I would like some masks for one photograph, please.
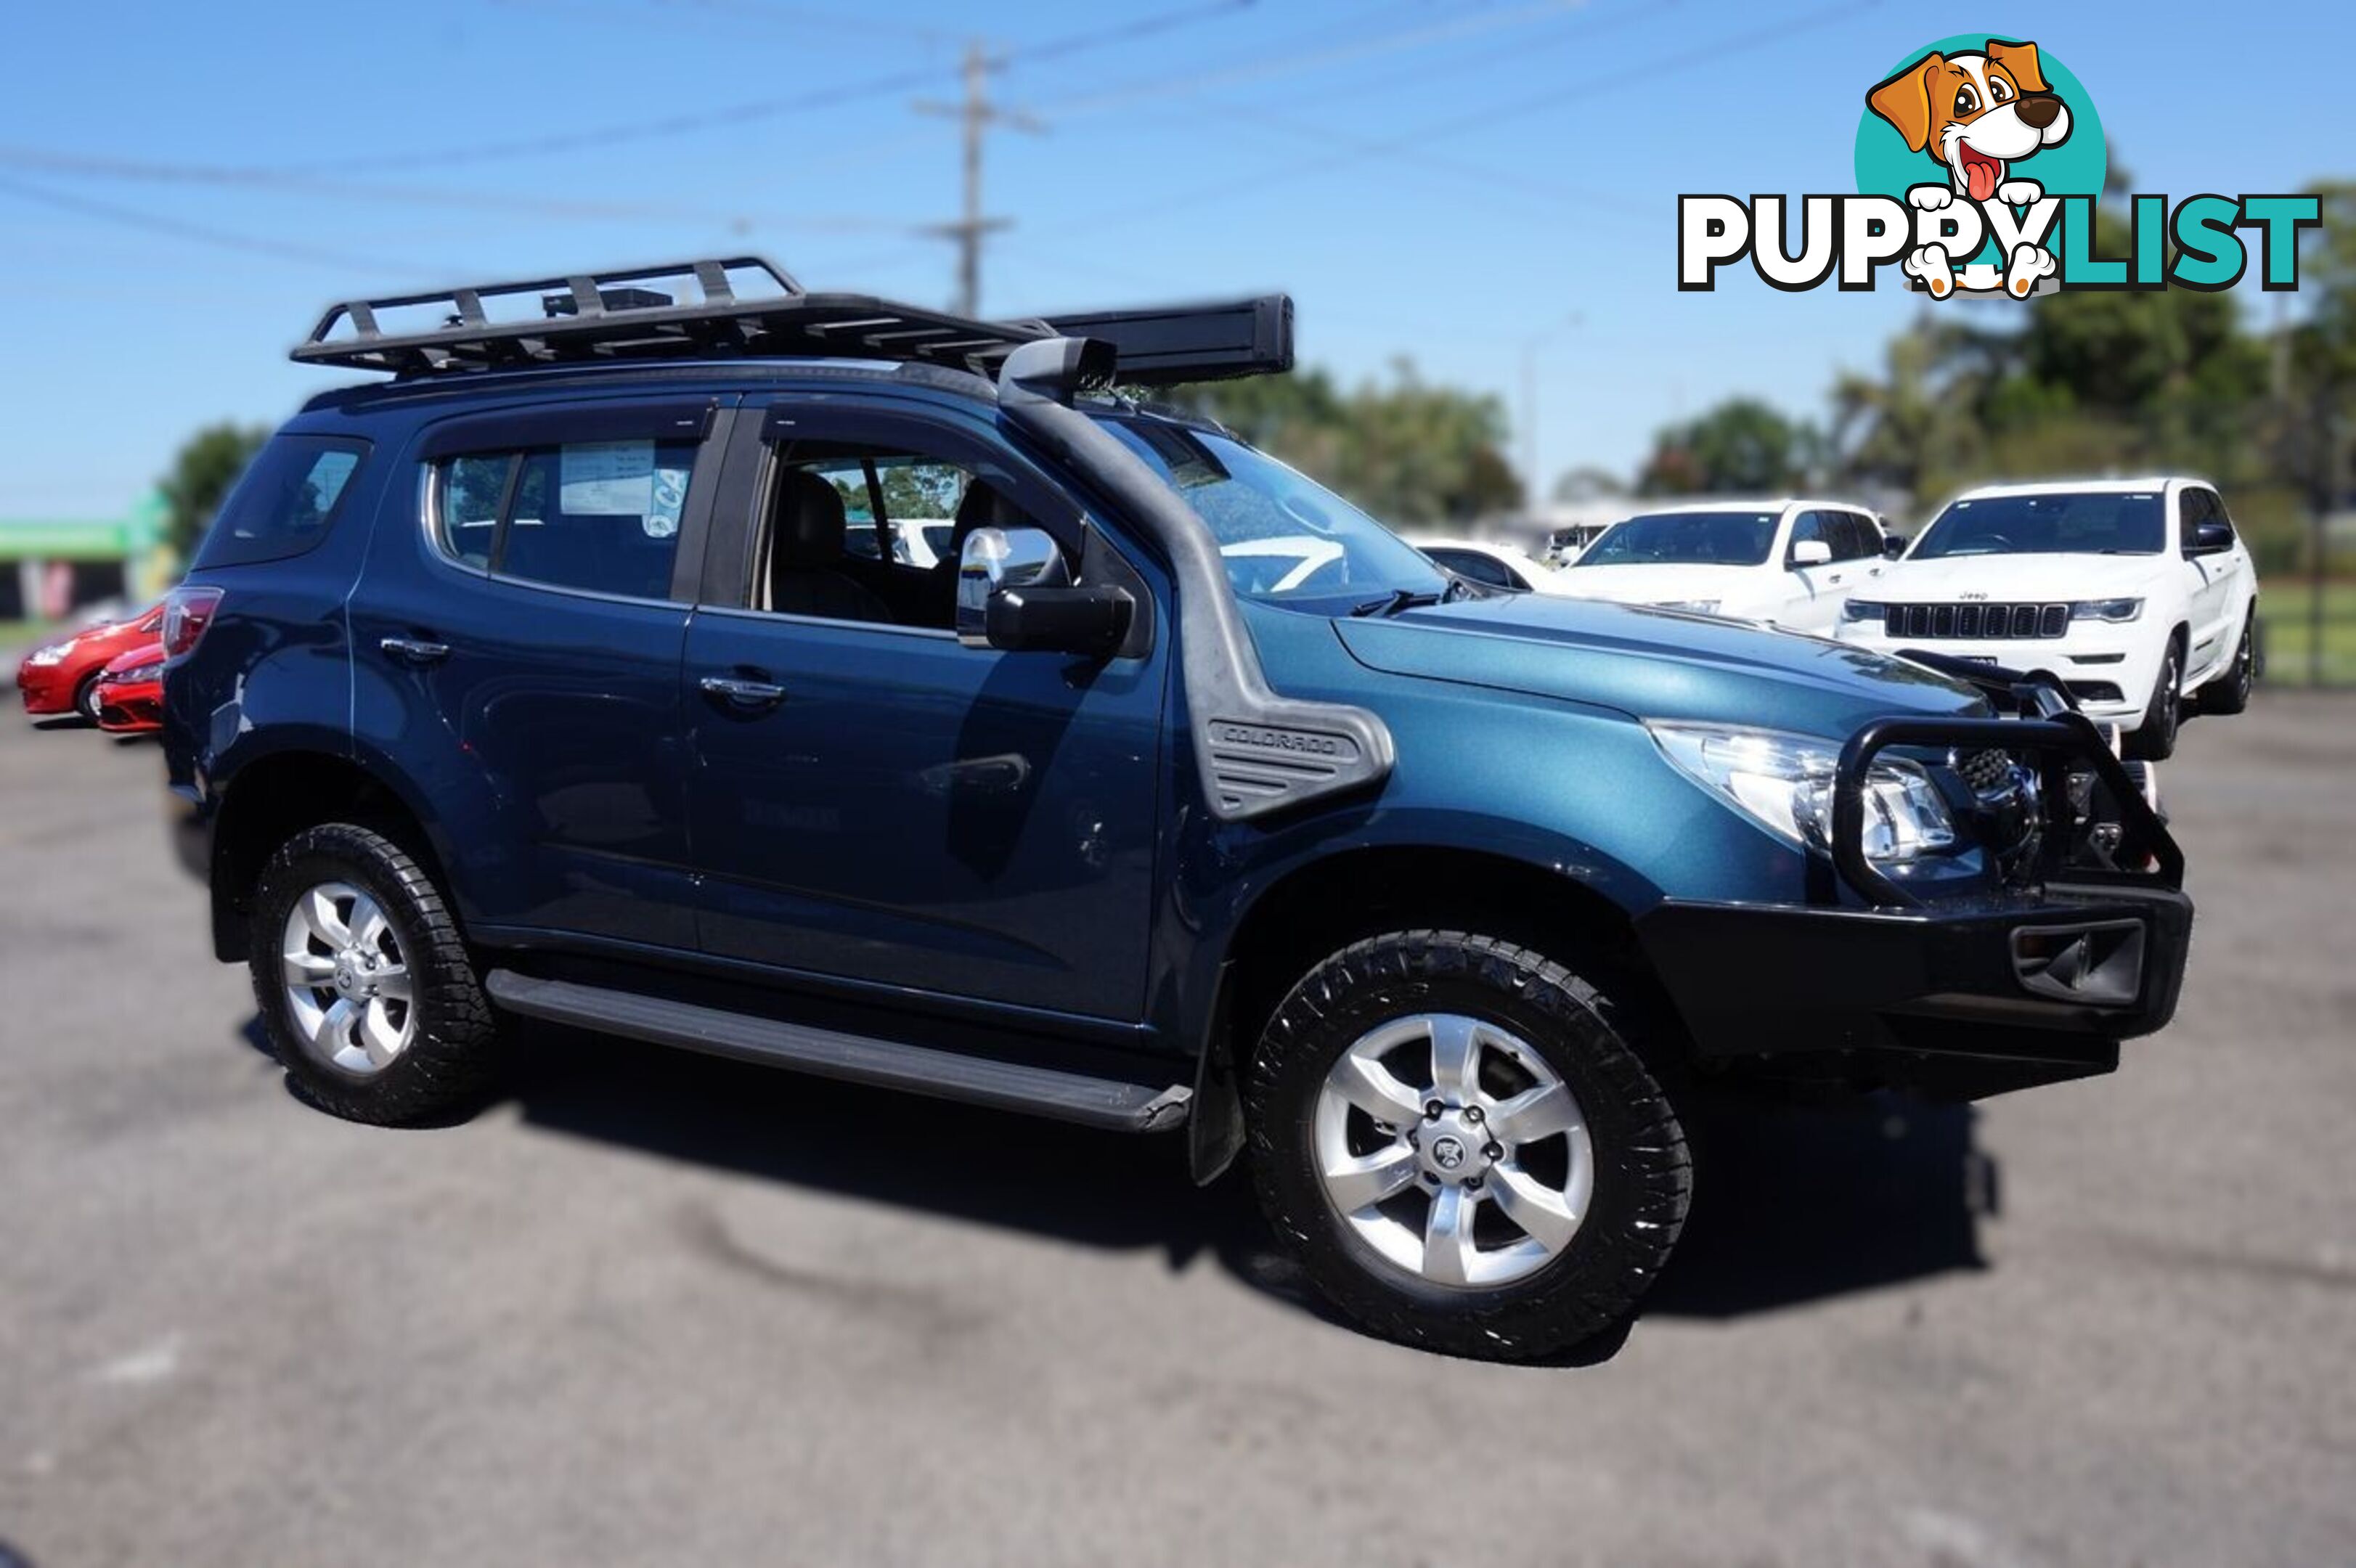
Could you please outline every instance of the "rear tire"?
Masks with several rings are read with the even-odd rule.
[[[2127,757],[2146,761],[2165,761],[2174,753],[2182,716],[2181,681],[2183,655],[2181,638],[2171,637],[2149,702],[2139,728],[2126,734],[2123,751]]]
[[[1566,1350],[1623,1321],[1665,1263],[1688,1210],[1692,1169],[1683,1126],[1660,1083],[1619,1029],[1630,1013],[1590,981],[1534,951],[1463,932],[1407,931],[1359,941],[1319,963],[1278,1007],[1259,1041],[1246,1090],[1250,1159],[1261,1205],[1277,1234],[1322,1292],[1371,1331],[1406,1344],[1474,1358],[1520,1361]]]
[[[502,1061],[495,1022],[459,932],[440,893],[414,859],[391,840],[364,827],[333,823],[309,828],[284,845],[262,871],[252,902],[249,966],[257,1007],[273,1051],[307,1099],[350,1120],[388,1125],[444,1120],[477,1109],[498,1083]]]
[[[2255,613],[2254,608],[2245,621],[2230,669],[2199,692],[2201,711],[2205,715],[2239,714],[2246,709],[2255,683]]]

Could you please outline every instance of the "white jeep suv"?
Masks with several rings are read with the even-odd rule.
[[[1689,504],[1637,514],[1612,525],[1559,574],[1563,591],[1570,595],[1701,613],[1832,637],[1848,596],[1876,588],[1885,566],[1885,538],[1877,518],[1861,507],[1836,502],[1779,499]]]
[[[1885,652],[1919,648],[2060,677],[2090,717],[2126,731],[2126,754],[2153,761],[2172,754],[2179,721],[2188,711],[2237,713],[2246,705],[2255,670],[2256,575],[2215,487],[2182,476],[1985,486],[1954,499],[1886,572],[1872,593],[1851,598],[1843,613],[1840,637]]]

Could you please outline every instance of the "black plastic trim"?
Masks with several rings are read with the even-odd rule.
[[[1180,669],[1205,802],[1222,821],[1246,820],[1281,812],[1314,799],[1371,788],[1387,779],[1396,760],[1392,734],[1378,716],[1355,705],[1285,699],[1269,688],[1210,532],[1182,499],[1124,443],[1071,404],[1076,368],[1065,340],[1027,345],[1009,357],[999,376],[1000,418],[1093,483],[1165,556],[1178,582],[1174,609],[1180,645]]]
[[[485,986],[498,1005],[518,1014],[661,1044],[966,1103],[1023,1112],[1106,1129],[1138,1133],[1173,1130],[1185,1122],[1193,1091],[1184,1085],[1154,1086],[999,1061],[704,1007],[630,992],[536,977],[500,968],[490,973]]]

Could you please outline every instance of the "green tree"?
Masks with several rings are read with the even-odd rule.
[[[227,494],[270,435],[269,429],[224,421],[201,429],[182,445],[160,485],[166,507],[165,532],[167,542],[182,564],[190,561]]]
[[[1811,425],[1794,421],[1762,400],[1739,397],[1728,400],[1693,421],[1662,429],[1638,477],[1638,491],[1646,495],[1772,493],[1804,485],[1819,452],[1820,439]]]
[[[1241,436],[1341,493],[1378,518],[1398,527],[1463,522],[1517,504],[1521,482],[1502,453],[1508,431],[1502,407],[1494,398],[1424,382],[1408,360],[1396,360],[1388,376],[1344,391],[1323,369],[1178,388],[1162,400],[1216,420]]]

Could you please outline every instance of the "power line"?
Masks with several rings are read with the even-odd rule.
[[[1183,208],[1226,202],[1240,192],[1280,185],[1377,158],[1418,155],[1423,144],[1542,112],[1573,98],[1583,103],[1675,72],[1830,25],[1879,5],[1881,0],[1846,0],[1800,16],[1610,73],[1581,77],[1573,83],[1386,136],[1350,140],[1345,147],[1326,155],[1265,168],[1188,191],[1165,194],[1149,205],[1108,211],[1062,222],[1037,232],[1059,233],[1095,229],[1136,218],[1165,215]]]
[[[559,219],[618,220],[655,219],[702,222],[739,229],[751,220],[747,214],[664,203],[584,200],[403,186],[366,185],[318,176],[286,175],[248,167],[167,163],[91,156],[68,151],[0,144],[0,165],[29,172],[131,183],[227,187],[376,202],[493,210]],[[796,226],[813,230],[851,231],[904,228],[896,219],[847,215],[795,216]]]
[[[835,107],[865,104],[930,86],[938,80],[938,68],[928,65],[799,94],[758,100],[714,109],[536,136],[467,144],[435,150],[266,166],[267,172],[282,175],[363,174],[432,165],[451,167],[583,151],[742,125]],[[1200,0],[1194,4],[1111,27],[1092,30],[1016,48],[998,59],[1001,66],[1017,60],[1057,59],[1234,13],[1253,4],[1255,0]]]
[[[1467,16],[1369,36],[1357,25],[1344,29],[1349,41],[1309,53],[1284,54],[1262,51],[1263,57],[1242,64],[1226,64],[1193,76],[1175,79],[1159,75],[1119,84],[1049,111],[1060,118],[1111,108],[1128,109],[1151,101],[1278,76],[1525,25],[1532,21],[1560,17],[1582,5],[1585,0],[1544,0],[1510,10]],[[1311,40],[1333,37],[1333,29],[1323,29],[1307,36]]]
[[[63,193],[0,175],[0,194],[124,226],[246,253],[370,274],[381,274],[385,263],[380,256],[366,257],[268,239],[187,222],[140,209]]]

